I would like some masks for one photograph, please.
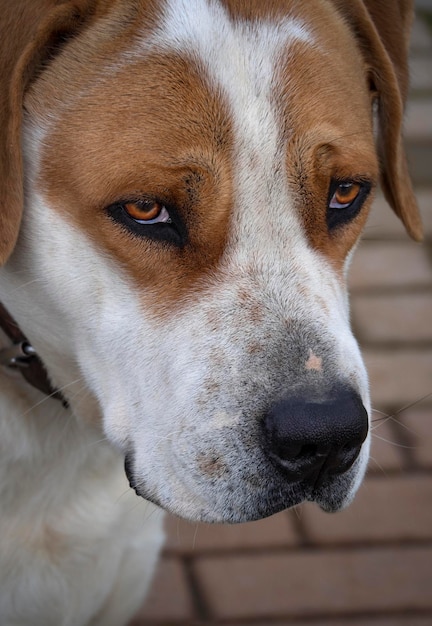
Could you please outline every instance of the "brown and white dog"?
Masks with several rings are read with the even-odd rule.
[[[162,540],[160,507],[192,520],[240,522],[262,518],[308,499],[333,512],[351,502],[367,464],[369,399],[365,368],[350,329],[346,289],[346,272],[379,179],[389,202],[415,239],[421,239],[421,227],[401,144],[402,113],[407,89],[406,59],[412,2],[401,0],[9,0],[0,0],[1,24],[0,300],[45,364],[52,386],[61,392],[69,407],[31,387],[15,368],[0,368],[0,623],[4,626],[125,625],[142,601]],[[2,355],[11,349],[9,338],[1,332]]]

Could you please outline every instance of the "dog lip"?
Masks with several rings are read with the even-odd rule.
[[[133,452],[129,452],[125,454],[124,465],[124,470],[130,486],[138,495],[140,495],[137,490],[137,484],[133,472],[133,468],[134,456]]]
[[[231,491],[228,484],[225,499],[221,498],[220,492],[203,494],[193,480],[185,480],[185,472],[173,471],[173,476],[176,476],[177,496],[158,493],[158,489],[153,488],[140,478],[135,472],[135,450],[130,450],[125,454],[124,467],[130,486],[138,496],[160,507],[173,514],[195,522],[220,523],[241,523],[263,519],[298,505],[306,501],[313,502],[326,512],[335,512],[345,507],[350,500],[350,489],[352,482],[352,469],[345,474],[330,476],[320,484],[313,485],[305,480],[288,480],[282,471],[268,467],[267,481],[261,476],[260,482],[249,485],[245,480],[242,489],[243,497],[231,498]],[[192,509],[185,503],[193,501]]]
[[[169,512],[194,522],[221,523],[243,523],[263,519],[308,501],[316,504],[324,511],[330,513],[336,512],[344,508],[350,500],[348,491],[342,487],[336,496],[334,482],[337,478],[330,479],[320,487],[312,489],[301,481],[296,482],[278,481],[267,489],[260,489],[252,499],[247,498],[243,501],[228,502],[223,510],[219,509],[216,499],[206,498],[196,510],[189,513],[182,506],[182,502],[176,502],[171,498],[167,501],[163,498],[158,497],[154,490],[146,490],[145,485],[134,477],[132,469],[133,461],[133,454],[126,454],[125,459],[125,472],[131,487],[138,496],[164,509]]]
[[[132,469],[132,461],[133,455],[128,453],[125,457],[124,466],[126,476],[128,480],[130,486],[135,492],[137,496],[160,507],[164,508],[158,498],[150,493],[146,493],[143,488],[144,486],[140,481],[140,485],[135,478]]]

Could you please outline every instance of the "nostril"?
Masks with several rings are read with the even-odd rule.
[[[367,413],[357,393],[344,387],[328,398],[317,401],[307,401],[297,398],[285,398],[272,407],[264,421],[268,454],[286,473],[287,477],[293,480],[308,480],[316,482],[318,474],[321,481],[325,476],[343,473],[352,466],[360,452],[362,444],[367,435],[368,427]]]
[[[308,458],[312,458],[316,456],[318,452],[318,446],[314,444],[307,444],[302,447],[298,457]]]
[[[286,445],[274,441],[271,445],[271,454],[280,460],[289,462],[292,461],[312,459],[315,458],[318,453],[318,447],[314,444],[308,444],[301,446]]]
[[[336,449],[335,454],[329,458],[328,465],[328,472],[331,474],[338,474],[343,473],[350,468],[358,456],[361,450],[361,445],[356,442],[351,442],[346,444],[339,449]]]

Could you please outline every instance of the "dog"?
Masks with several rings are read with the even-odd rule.
[[[259,519],[305,501],[314,501],[325,511],[337,511],[351,502],[364,474],[368,458],[370,405],[366,372],[350,326],[346,283],[349,264],[380,179],[387,200],[414,239],[421,240],[421,224],[405,160],[401,135],[404,102],[407,94],[407,50],[412,11],[411,1],[379,0],[1,0],[0,175],[0,291],[2,330],[0,334],[0,623],[4,626],[119,626],[128,622],[142,603],[163,539],[163,509],[193,521],[233,523]]]

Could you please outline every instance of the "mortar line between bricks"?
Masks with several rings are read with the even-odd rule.
[[[385,474],[381,473],[380,474],[380,470],[375,470],[368,466],[367,475],[367,479],[378,480],[385,480],[393,478],[405,478],[407,477],[416,478],[424,476],[431,476],[431,469],[420,466],[416,466],[413,468],[409,468],[401,470],[397,468],[391,468],[385,469]],[[432,528],[431,530],[431,536],[432,534]]]
[[[295,614],[281,617],[269,616],[265,616],[242,618],[220,618],[212,622],[194,622],[187,625],[190,626],[204,626],[213,624],[222,626],[225,624],[243,626],[256,624],[260,626],[265,622],[266,626],[289,626],[290,624],[312,626],[315,624],[320,624],[324,621],[329,623],[330,619],[332,626],[344,626],[353,623],[358,624],[358,620],[367,620],[382,621],[388,623],[388,618],[427,618],[432,616],[432,612],[428,609],[424,610],[417,609],[411,610],[392,611],[391,609],[380,612],[374,611],[367,611],[343,613],[335,615],[334,612],[322,613],[307,617]],[[169,626],[167,623],[150,623],[148,626]]]
[[[333,613],[323,613],[318,616],[308,617],[290,617],[292,616],[245,618],[223,619],[191,621],[167,621],[147,621],[145,626],[223,626],[228,623],[231,626],[254,626],[252,625],[262,626],[265,620],[266,626],[290,626],[290,624],[309,626],[320,625],[324,621],[328,623],[330,619],[332,626],[348,626],[351,624],[358,624],[358,619],[367,620],[374,620],[378,625],[381,621],[388,625],[388,620],[392,618],[399,619],[403,618],[412,619],[421,619],[432,617],[432,612],[428,610],[424,611],[416,610],[414,611],[393,611],[380,613],[372,612],[353,613],[336,615]]]
[[[364,245],[375,244],[375,245],[383,241],[393,243],[406,243],[406,236],[402,233],[401,235],[395,234],[390,234],[384,240],[381,233],[374,234],[373,232],[366,230],[361,240],[360,246]],[[426,248],[432,245],[432,238],[429,233],[425,233],[424,238],[421,244],[422,248]]]
[[[408,471],[411,470],[415,470],[419,467],[419,463],[416,459],[416,450],[418,450],[418,446],[413,446],[413,440],[415,435],[408,430],[405,425],[400,423],[397,418],[389,421],[389,427],[400,445],[399,450],[404,460],[404,463]],[[402,415],[403,411],[400,412]]]
[[[425,250],[428,257],[429,262],[432,264],[432,246],[425,246]]]
[[[351,297],[367,296],[365,297],[379,296],[405,295],[432,294],[432,285],[424,284],[405,284],[403,285],[398,285],[394,286],[388,285],[379,285],[375,287],[349,287],[349,292]]]
[[[353,623],[358,624],[358,620],[373,620],[377,622],[382,621],[388,623],[388,620],[392,618],[401,619],[406,618],[411,619],[432,617],[432,612],[428,609],[418,609],[394,611],[390,609],[381,611],[369,611],[349,612],[336,614],[332,612],[321,613],[311,616],[302,616],[299,614],[291,614],[287,616],[270,616],[226,618],[218,618],[213,620],[173,621],[152,621],[146,622],[146,626],[182,626],[183,624],[189,626],[222,626],[225,624],[232,626],[253,626],[254,624],[261,626],[265,622],[266,626],[288,626],[291,624],[309,626],[331,621],[332,626],[345,626]]]
[[[198,620],[210,620],[212,617],[210,609],[202,591],[198,578],[195,573],[193,566],[194,557],[191,555],[184,555],[181,557],[187,582],[193,601],[195,612],[198,616]],[[198,624],[199,622],[193,622]]]
[[[233,548],[227,549],[203,548],[195,555],[167,552],[162,556],[180,558],[191,563],[209,558],[222,560],[239,557],[274,556],[283,556],[303,554],[330,554],[352,552],[360,552],[366,549],[371,552],[382,551],[391,551],[396,549],[401,553],[414,549],[432,548],[432,537],[421,539],[415,539],[367,540],[340,542],[327,541],[323,543],[316,540],[305,545],[295,546],[256,546],[252,548]],[[197,600],[201,603],[202,614],[210,616],[211,612],[201,592],[200,587],[195,581],[195,575],[193,574],[192,588],[197,592]]]
[[[306,546],[310,545],[311,539],[308,532],[302,519],[302,512],[298,508],[289,509],[290,521],[299,540],[297,546]]]
[[[391,340],[387,341],[371,340],[361,339],[361,345],[362,349],[376,349],[383,353],[395,351],[401,352],[410,350],[414,350],[417,352],[430,352],[432,348],[432,340],[428,339],[424,340],[410,340],[404,341],[403,339],[399,340]],[[358,336],[363,333],[357,333]],[[431,393],[432,391],[432,382],[431,384]]]

